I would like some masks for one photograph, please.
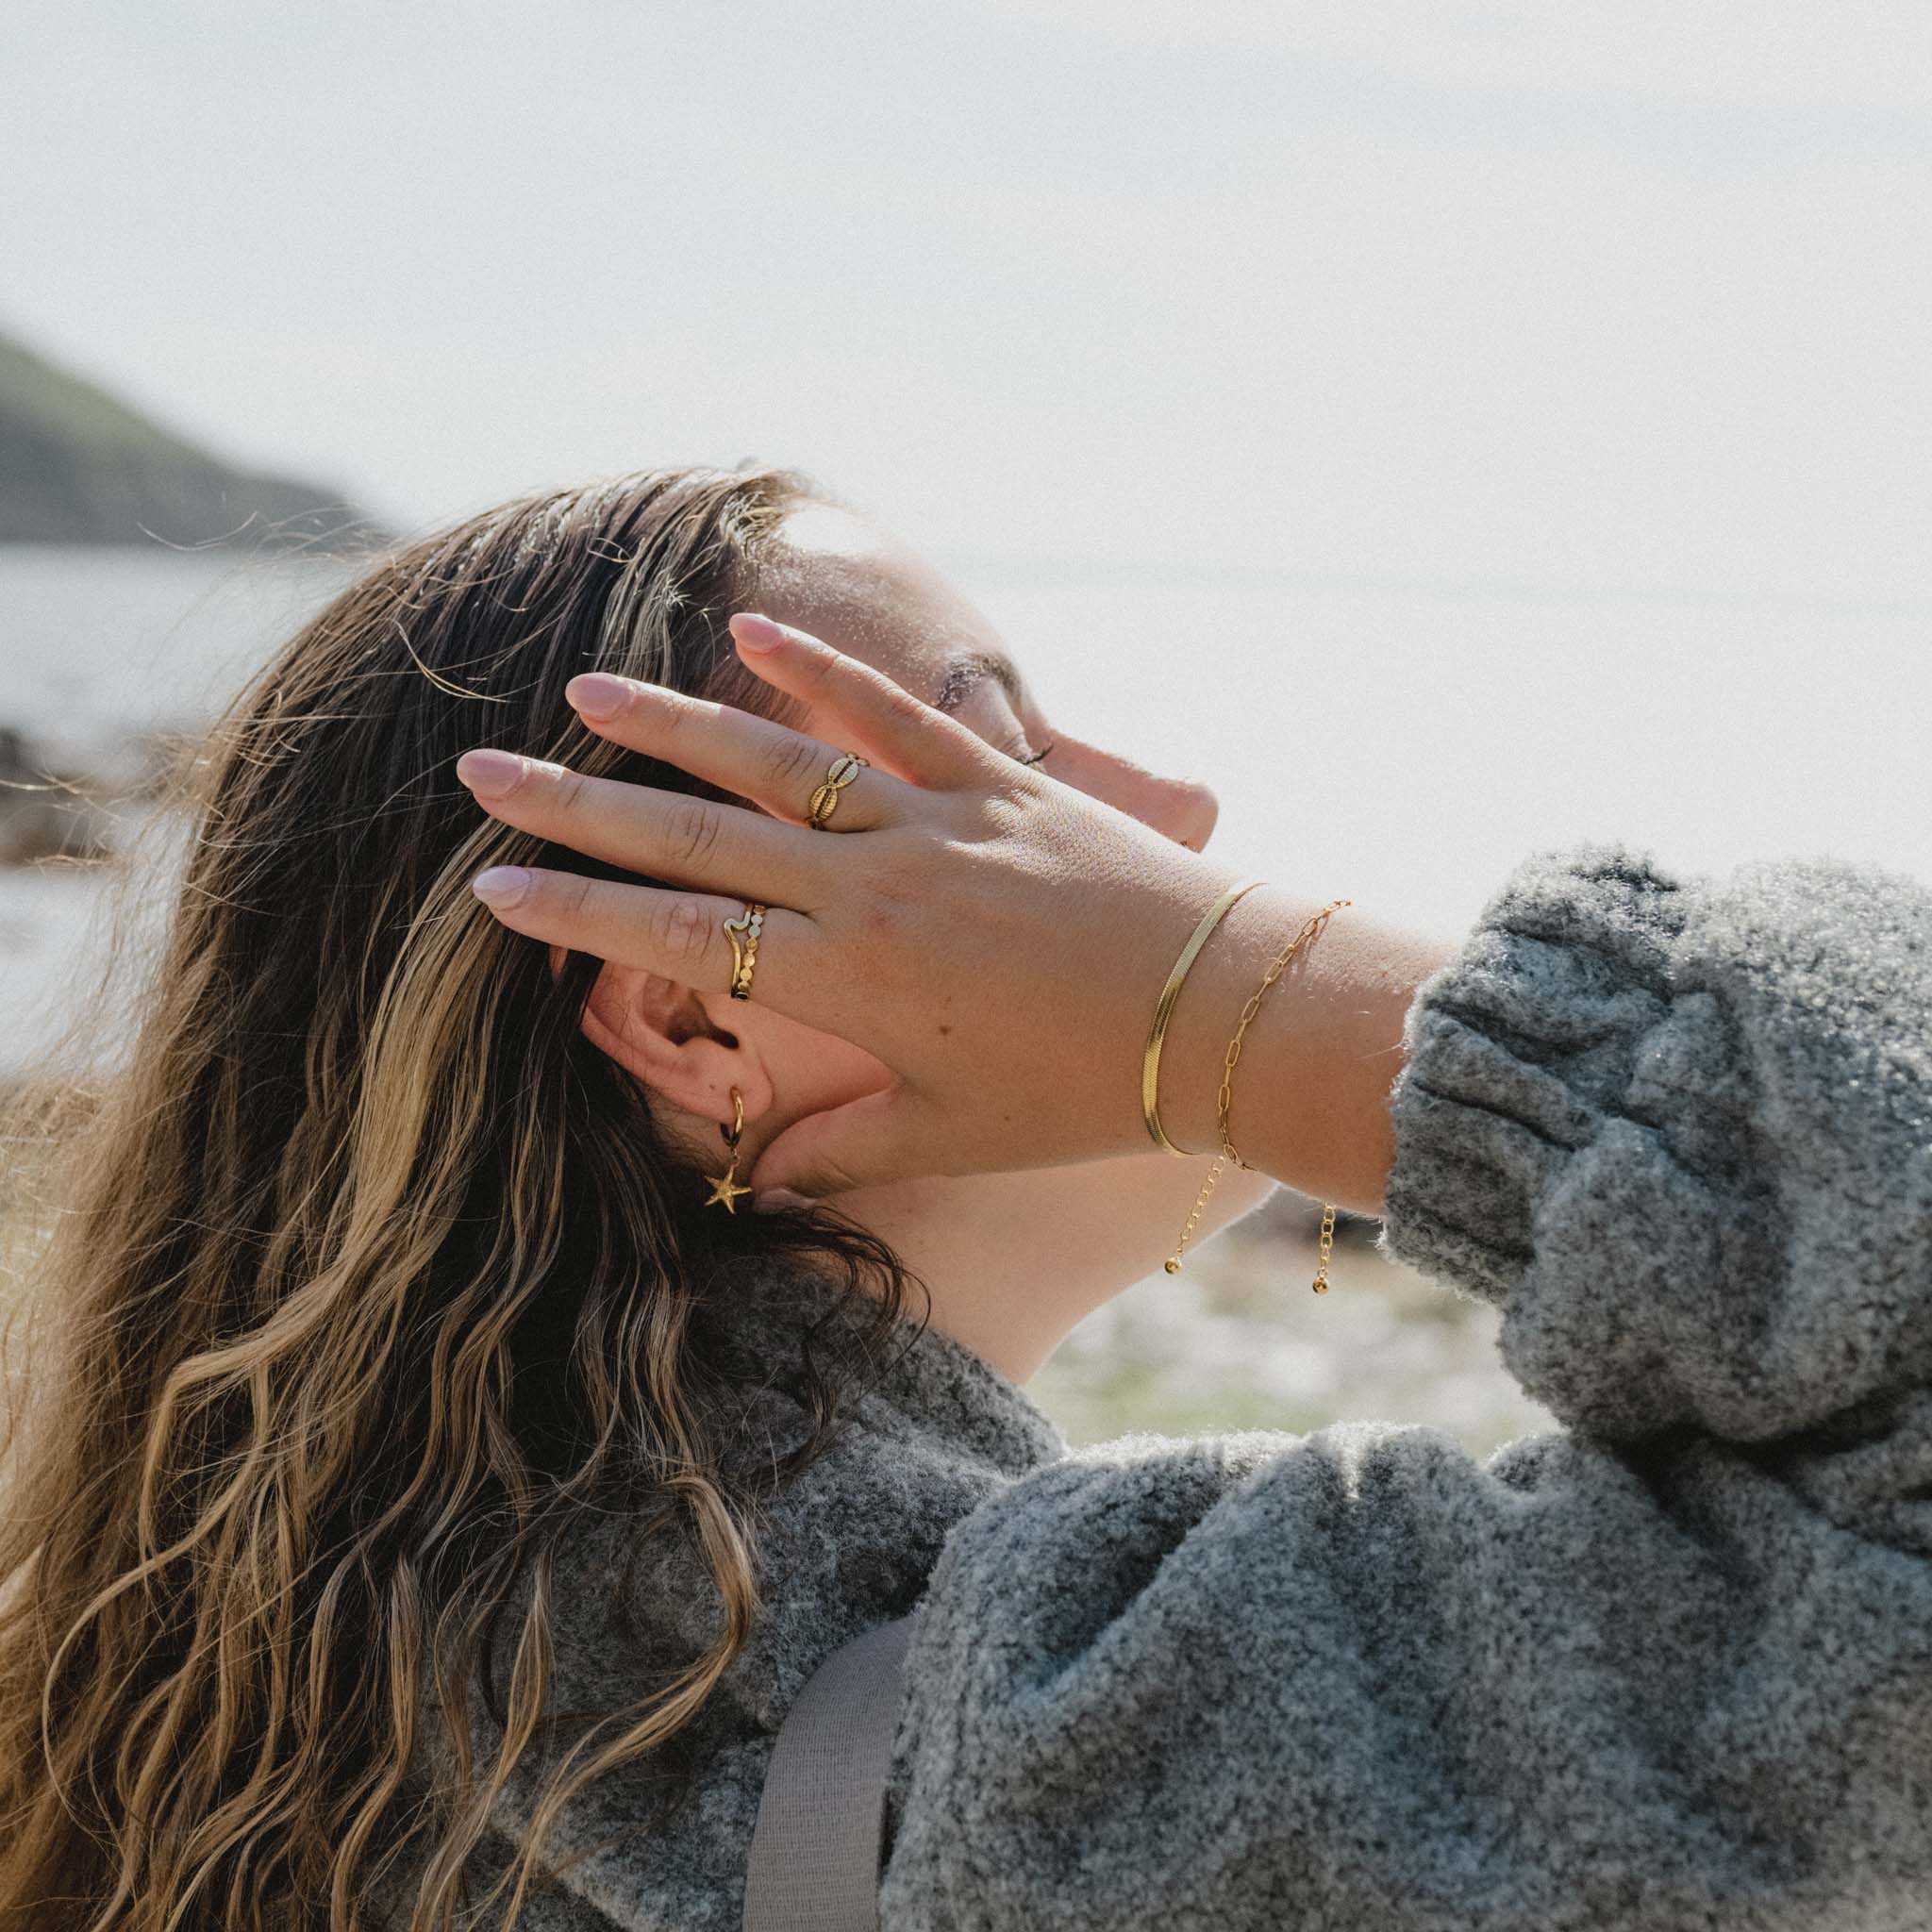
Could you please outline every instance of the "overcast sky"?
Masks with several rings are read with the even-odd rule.
[[[1932,10],[1920,0],[1390,5],[1368,0],[831,0],[266,7],[210,0],[10,0],[0,131],[2,319],[230,453],[325,475],[403,520],[431,519],[534,484],[672,458],[797,460],[947,552],[1073,564],[1122,560],[1562,588],[1639,587],[1881,601],[1930,600]]]
[[[798,463],[938,555],[1027,644],[1048,704],[1078,701],[1082,732],[1217,779],[1257,859],[1294,837],[1319,892],[1385,892],[1454,924],[1526,845],[1582,828],[1657,838],[1696,864],[1779,844],[1839,845],[1927,871],[1925,753],[1932,617],[1932,8],[1923,0],[777,0],[279,7],[205,0],[9,0],[0,79],[0,322],[236,458],[318,475],[408,527],[529,488],[670,460]]]

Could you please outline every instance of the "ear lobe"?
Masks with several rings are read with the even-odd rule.
[[[659,974],[605,962],[593,983],[582,1015],[581,1029],[588,1040],[670,1104],[721,1124],[731,1118],[730,1087],[739,1087],[748,1121],[760,1115],[772,1106],[772,1086],[760,1054],[752,1041],[715,1024],[700,994]]]

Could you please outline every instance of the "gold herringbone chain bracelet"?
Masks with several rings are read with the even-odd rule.
[[[1217,1118],[1222,1143],[1210,1171],[1183,1229],[1174,1254],[1163,1265],[1169,1274],[1180,1273],[1183,1253],[1227,1159],[1246,1171],[1256,1171],[1241,1158],[1232,1142],[1230,1121],[1232,1075],[1241,1056],[1244,1033],[1258,1010],[1262,999],[1302,944],[1340,908],[1353,904],[1352,900],[1342,898],[1313,915],[1271,964],[1258,988],[1246,1003],[1227,1049],[1217,1101]],[[1325,1294],[1336,1209],[1333,1204],[1325,1204],[1320,1237],[1320,1256],[1311,1291]]]

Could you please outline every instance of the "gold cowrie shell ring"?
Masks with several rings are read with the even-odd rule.
[[[855,779],[860,770],[868,766],[870,761],[858,754],[848,752],[841,755],[828,769],[825,780],[814,791],[810,801],[808,821],[808,828],[823,829],[836,809],[841,791]]]

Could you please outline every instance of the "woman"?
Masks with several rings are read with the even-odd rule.
[[[466,1877],[518,1876],[499,1820],[554,1798],[528,1861],[537,1874],[601,1801],[637,1817],[677,1787],[677,1756],[741,1776],[799,1656],[771,1606],[822,1599],[839,1630],[871,1600],[835,1601],[833,1580],[914,1591],[951,1520],[1053,1439],[1029,1404],[971,1457],[931,1443],[890,1477],[868,1524],[887,1547],[785,1557],[769,1491],[824,1444],[841,1409],[907,1346],[893,1317],[927,1311],[908,1263],[951,1305],[974,1287],[1022,1374],[1061,1327],[1150,1266],[1194,1178],[1152,1153],[1076,1169],[880,1188],[860,1222],[707,1208],[735,1083],[750,1116],[746,1152],[774,1117],[863,1091],[887,1071],[858,1048],[770,1010],[529,946],[483,913],[467,880],[508,845],[454,774],[459,753],[484,741],[717,798],[730,795],[587,734],[562,695],[574,674],[599,667],[730,701],[770,694],[731,651],[724,613],[806,573],[836,596],[847,572],[808,485],[785,473],[664,472],[509,505],[389,557],[321,613],[238,695],[192,772],[192,843],[164,951],[151,965],[130,936],[53,1064],[69,1102],[24,1104],[9,1131],[17,1212],[46,1239],[10,1297],[40,1331],[9,1361],[17,1400],[0,1548],[0,1924],[151,1926],[355,1922],[375,1897],[398,1924],[436,1924]],[[614,1684],[580,1619],[608,1606],[573,1585],[617,1527],[666,1577]],[[1213,800],[1093,750],[1087,782],[1156,819],[1174,841],[1207,837]],[[510,1727],[460,1735],[460,1688],[493,1640]],[[1017,758],[1030,758],[992,683],[967,693],[963,672],[949,701]],[[580,1759],[541,1766],[541,1716],[577,1713],[608,1719]],[[785,1329],[823,1282],[862,1316],[804,1342]],[[916,1373],[1000,1378],[937,1335]],[[457,1713],[456,1761],[437,1775],[435,1706]],[[1257,1200],[1265,1179],[1242,1175],[1217,1204],[1217,1219]],[[125,1072],[109,1084],[90,1062],[132,1030]]]
[[[856,1631],[915,1608],[879,1897],[887,1927],[1922,1925],[1932,1874],[1931,907],[1910,879],[1815,860],[1693,881],[1616,848],[1531,858],[1453,947],[1347,909],[1307,946],[1246,1032],[1223,1168],[1195,1241],[1281,1180],[1386,1219],[1390,1251],[1503,1305],[1509,1365],[1573,1426],[1474,1463],[1440,1433],[1386,1424],[1068,1453],[1019,1384],[1081,1314],[1166,1256],[1210,1168],[1150,1145],[1138,1080],[1153,997],[1228,872],[1205,855],[1213,800],[1082,744],[1001,682],[983,624],[914,560],[781,474],[666,473],[506,508],[391,558],[320,616],[235,705],[201,771],[199,837],[127,1071],[82,1124],[33,1289],[58,1342],[23,1407],[6,1527],[0,1904],[34,1925],[733,1925],[771,1739],[815,1666]],[[1237,899],[1189,972],[1162,1048],[1159,1117],[1184,1148],[1217,1144],[1223,1042],[1307,904],[1270,885]],[[837,1194],[837,1208],[743,1212],[745,1177]],[[528,860],[530,888],[490,918],[467,881]],[[830,815],[811,801],[841,752],[857,751]],[[746,988],[743,932],[748,897],[768,904]],[[478,745],[525,756],[496,786]],[[724,618],[755,605],[800,630]]]

